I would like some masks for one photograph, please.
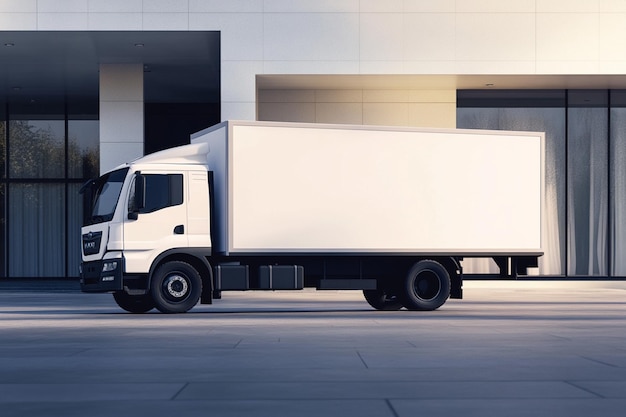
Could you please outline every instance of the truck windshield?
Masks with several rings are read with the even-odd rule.
[[[86,207],[86,211],[90,209],[91,215],[87,217],[86,221],[91,224],[95,224],[112,220],[113,216],[120,194],[122,187],[128,171],[128,167],[106,174],[94,181],[92,191],[93,189],[92,208]]]

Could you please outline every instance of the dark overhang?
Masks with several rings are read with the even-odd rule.
[[[41,101],[62,101],[65,97],[80,100],[97,100],[99,93],[99,66],[103,63],[138,63],[144,65],[144,98],[146,102],[161,103],[220,103],[220,33],[216,31],[0,31],[0,101],[18,104]]]

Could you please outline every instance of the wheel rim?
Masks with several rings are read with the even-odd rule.
[[[441,293],[441,283],[439,277],[436,272],[429,269],[419,272],[414,282],[413,291],[418,298],[426,301],[434,299]]]
[[[163,282],[163,286],[162,287],[164,295],[168,300],[178,302],[184,300],[188,296],[189,292],[189,285],[188,280],[183,276],[178,274],[169,275]]]

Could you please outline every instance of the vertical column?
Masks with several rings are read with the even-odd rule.
[[[143,64],[100,64],[100,103],[100,169],[101,173],[143,155],[144,147],[144,119]]]

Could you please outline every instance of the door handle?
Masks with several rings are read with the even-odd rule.
[[[177,225],[174,229],[174,234],[184,234],[184,225]]]

